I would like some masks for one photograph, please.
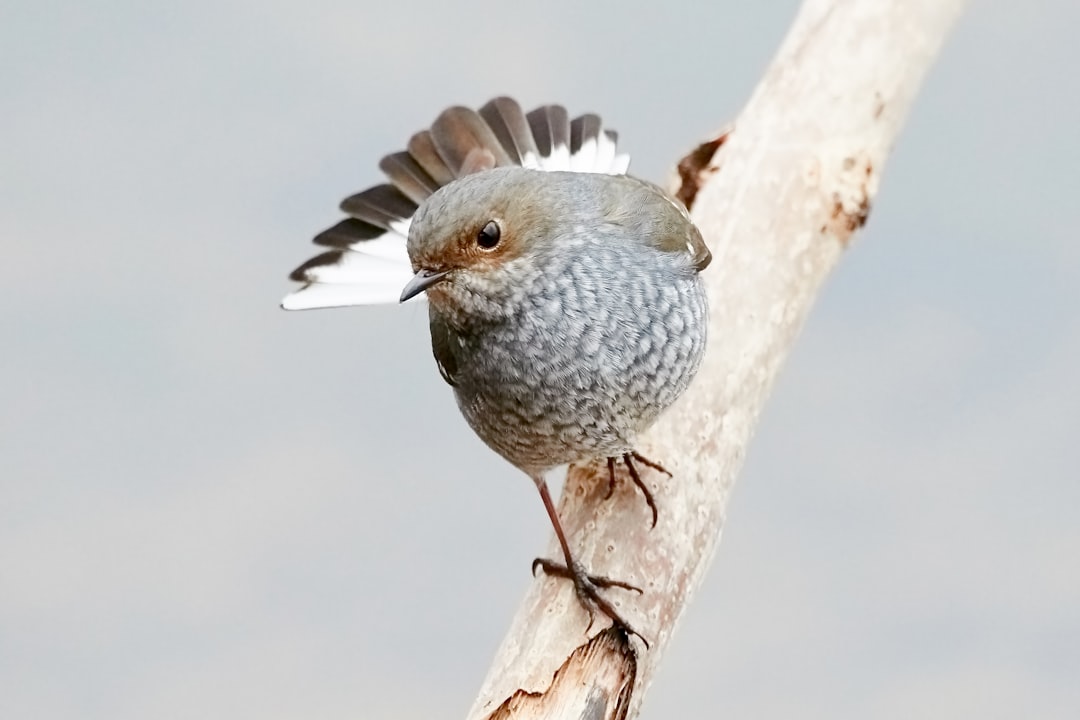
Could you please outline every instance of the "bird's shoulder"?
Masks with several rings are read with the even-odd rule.
[[[608,221],[626,228],[638,240],[664,252],[687,255],[698,273],[708,266],[712,257],[702,235],[681,202],[673,198],[657,185],[629,175],[603,177],[600,181],[606,186],[604,210]]]

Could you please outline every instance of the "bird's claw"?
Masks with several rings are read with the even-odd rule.
[[[589,616],[589,623],[586,629],[586,634],[591,630],[597,609],[606,616],[615,624],[629,634],[636,635],[649,648],[648,640],[622,617],[611,603],[600,594],[600,589],[618,588],[642,594],[642,589],[629,583],[602,576],[589,575],[582,565],[575,563],[572,569],[563,564],[543,558],[538,558],[533,561],[532,570],[534,576],[538,567],[548,575],[566,578],[572,581],[579,601]]]
[[[672,477],[672,473],[661,465],[643,456],[635,451],[622,454],[621,458],[607,457],[607,466],[609,482],[605,500],[610,499],[614,491],[616,480],[615,462],[619,459],[623,461],[634,483],[642,493],[652,513],[652,520],[651,527],[655,528],[658,520],[658,509],[652,493],[642,479],[634,463],[639,462],[648,467]]]

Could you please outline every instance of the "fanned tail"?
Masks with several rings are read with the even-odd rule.
[[[340,207],[349,217],[315,236],[313,243],[329,249],[301,264],[289,277],[303,286],[283,298],[282,307],[289,310],[390,303],[396,303],[405,284],[413,275],[406,248],[409,224],[418,206],[439,188],[468,173],[499,166],[519,166],[548,171],[560,170],[592,173],[625,174],[629,163],[629,155],[617,153],[617,133],[603,127],[599,115],[585,114],[571,121],[564,106],[547,104],[525,114],[515,99],[496,97],[477,111],[458,106],[443,111],[429,129],[412,135],[405,150],[385,156],[378,166],[390,181],[347,197]]]

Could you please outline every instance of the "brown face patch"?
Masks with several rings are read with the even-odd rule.
[[[514,168],[500,168],[459,179],[430,200],[427,208],[421,208],[422,230],[415,224],[412,230],[423,234],[410,237],[410,252],[415,270],[461,270],[480,273],[495,269],[534,250],[542,244],[551,240],[558,231],[559,213],[569,192],[557,174]],[[492,222],[498,227],[497,242],[492,242]]]
[[[480,269],[501,264],[509,258],[520,254],[520,243],[516,242],[516,237],[502,217],[494,214],[478,221],[472,221],[464,225],[438,253],[432,258],[433,264],[442,267],[458,269]],[[490,245],[490,226],[492,222],[498,229],[498,241]]]
[[[433,259],[443,267],[482,270],[500,266],[525,254],[529,248],[530,242],[541,242],[553,231],[553,223],[550,217],[536,209],[538,204],[529,196],[515,197],[498,209],[492,208],[491,212],[477,215],[462,227]],[[498,242],[490,246],[490,222],[498,227]]]

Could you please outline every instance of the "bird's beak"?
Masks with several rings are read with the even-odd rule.
[[[439,271],[435,271],[421,269],[415,275],[405,286],[401,294],[399,302],[404,302],[429,288],[447,277],[449,270]]]

